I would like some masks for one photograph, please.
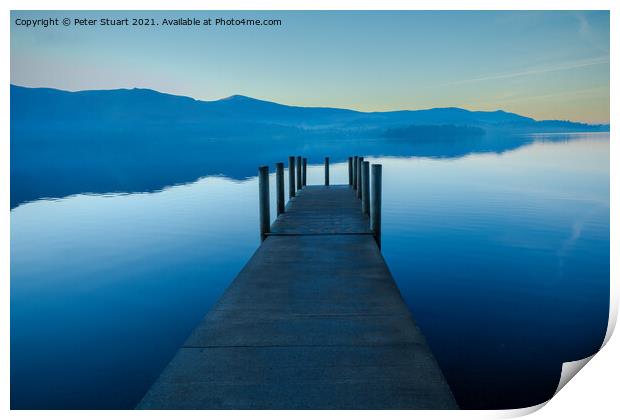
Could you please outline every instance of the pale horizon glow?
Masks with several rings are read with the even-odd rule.
[[[552,119],[599,123],[609,123],[609,11],[497,12],[473,11],[344,12],[220,12],[15,12],[11,14],[11,83],[19,86],[56,88],[71,91],[100,89],[141,88],[203,100],[216,100],[237,94],[288,105],[344,108],[367,112],[452,107],[486,111],[502,110],[538,119]],[[184,17],[234,17],[282,19],[282,27],[163,27],[139,28],[65,27],[33,29],[15,26],[15,18],[66,17],[152,17],[156,19]]]

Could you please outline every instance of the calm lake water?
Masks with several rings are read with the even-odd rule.
[[[401,292],[426,337],[462,408],[513,408],[536,404],[553,395],[563,362],[586,357],[598,349],[606,332],[609,300],[609,138],[606,134],[539,136],[535,142],[502,154],[484,153],[449,159],[402,157],[368,158],[383,165],[383,252]],[[20,205],[11,211],[11,408],[132,408],[259,245],[257,180],[234,181],[223,177],[206,177],[192,183],[143,194],[78,195],[56,200],[41,200]],[[346,163],[332,164],[331,183],[346,183]],[[308,183],[322,183],[323,167],[309,166]]]

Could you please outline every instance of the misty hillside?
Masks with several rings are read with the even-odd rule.
[[[11,207],[44,197],[59,197],[86,192],[96,193],[152,191],[178,183],[190,182],[207,175],[223,175],[237,179],[254,176],[258,165],[280,161],[291,155],[304,155],[313,163],[329,155],[336,163],[351,155],[370,156],[408,156],[455,157],[473,153],[499,153],[517,148],[534,141],[528,133],[539,132],[601,131],[609,127],[550,121],[538,122],[529,118],[505,112],[474,112],[456,108],[367,113],[341,109],[288,106],[241,96],[235,96],[215,101],[201,101],[144,89],[68,92],[52,89],[11,86],[11,168]]]
[[[511,129],[531,131],[547,131],[559,128],[570,131],[606,131],[610,127],[562,121],[536,121],[530,118],[502,111],[470,111],[458,108],[439,108],[412,111],[366,112],[332,108],[288,106],[238,95],[214,101],[200,101],[187,97],[165,94],[146,89],[126,89],[71,92],[45,88],[27,88],[11,85],[11,123],[20,128],[35,123],[39,126],[68,128],[73,127],[91,127],[104,128],[112,124],[124,127],[155,126],[175,124],[177,129],[204,130],[206,134],[216,135],[220,134],[241,135],[247,130],[276,134],[286,134],[288,130],[350,130],[367,132],[373,135],[380,134],[384,130],[415,125],[444,125],[478,127],[485,129]]]

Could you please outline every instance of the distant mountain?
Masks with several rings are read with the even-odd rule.
[[[289,106],[237,95],[214,101],[201,101],[186,97],[160,93],[149,89],[125,89],[70,92],[45,88],[28,88],[11,85],[11,123],[16,125],[29,124],[33,121],[48,126],[64,127],[71,126],[93,126],[105,128],[111,124],[121,126],[142,124],[152,126],[176,124],[179,129],[200,129],[215,135],[244,135],[248,129],[263,131],[268,134],[284,134],[291,130],[317,131],[332,130],[377,133],[394,127],[417,125],[439,125],[472,126],[488,129],[504,129],[530,131],[552,131],[556,129],[567,131],[608,131],[609,125],[591,125],[566,121],[535,121],[534,119],[503,111],[470,111],[458,108],[438,108],[412,111],[362,112],[338,108]]]
[[[361,112],[345,109],[289,106],[236,95],[216,101],[201,101],[145,89],[69,92],[53,89],[12,86],[10,99],[11,145],[11,207],[44,197],[60,197],[83,192],[98,193],[152,191],[174,184],[190,182],[207,175],[224,175],[238,180],[255,175],[257,166],[285,160],[287,156],[304,155],[312,162],[322,162],[323,156],[330,156],[333,162],[344,161],[348,155],[454,157],[483,152],[501,153],[535,141],[527,133],[537,132],[606,131],[609,127],[558,121],[540,121],[503,111],[485,112],[451,108],[439,108],[419,111]]]

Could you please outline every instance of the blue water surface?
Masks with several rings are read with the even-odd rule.
[[[606,331],[609,302],[609,137],[608,133],[538,136],[533,143],[502,153],[481,153],[446,159],[420,158],[410,156],[368,157],[374,163],[383,163],[383,253],[405,299],[427,339],[462,408],[513,408],[536,404],[550,397],[557,386],[562,362],[587,357],[599,348]],[[24,203],[11,210],[11,408],[132,408],[259,245],[257,178],[240,181],[211,175],[189,184],[173,186],[152,193],[81,195]],[[346,183],[346,162],[332,164],[331,183]],[[307,183],[322,183],[323,169],[318,161],[310,164]],[[275,213],[274,180],[272,175],[272,218]]]

